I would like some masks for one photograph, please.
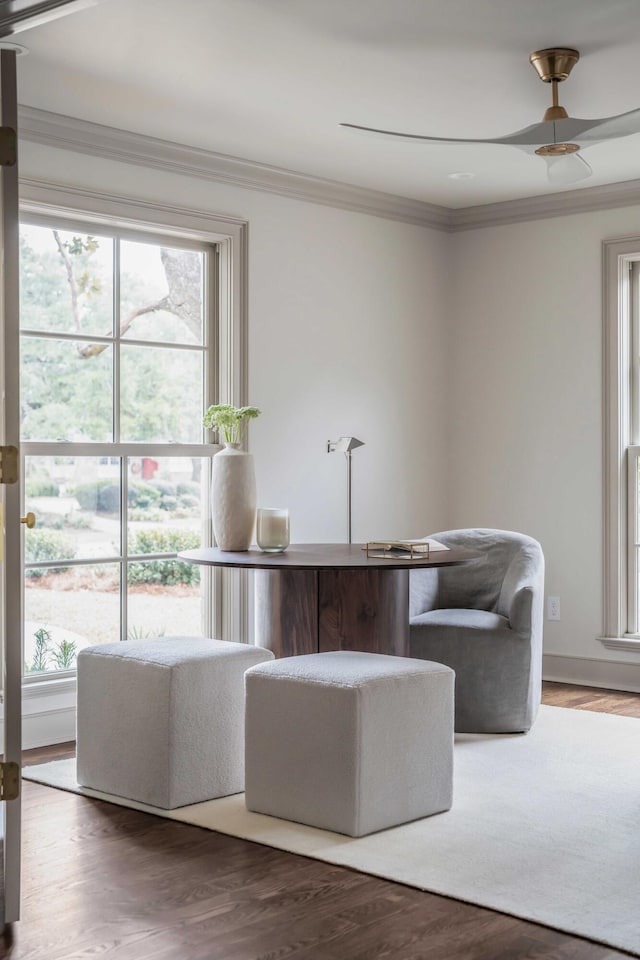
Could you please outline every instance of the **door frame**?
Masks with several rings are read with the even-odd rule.
[[[1,636],[4,745],[4,762],[21,765],[22,733],[21,729],[22,633],[22,585],[21,581],[22,531],[20,520],[20,483],[16,482],[1,486],[4,512],[4,561],[2,565],[2,615],[0,627]],[[19,449],[20,412],[19,400],[19,245],[18,169],[17,164],[1,168],[0,229],[2,240],[2,257],[0,287],[0,327],[3,358],[0,373],[4,397],[1,419],[2,443]],[[4,817],[3,857],[4,885],[4,924],[19,920],[20,904],[21,805],[19,796],[14,800],[2,801]],[[11,50],[0,50],[0,123],[17,131],[16,53]]]

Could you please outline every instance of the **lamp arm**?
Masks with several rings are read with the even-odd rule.
[[[352,497],[351,461],[352,455],[350,451],[346,451],[345,455],[347,462],[347,514],[348,536],[348,544],[352,544],[352,511],[351,507]]]

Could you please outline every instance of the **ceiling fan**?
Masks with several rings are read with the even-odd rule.
[[[554,184],[566,184],[576,182],[591,176],[593,170],[580,153],[581,149],[602,141],[624,137],[640,132],[640,108],[619,115],[596,119],[571,118],[558,101],[558,84],[568,78],[579,57],[579,51],[569,48],[551,48],[533,52],[528,58],[542,81],[552,84],[552,105],[546,110],[542,121],[505,136],[485,139],[473,139],[438,137],[384,130],[347,123],[340,123],[343,127],[405,140],[429,143],[483,143],[511,145],[545,158],[548,178]]]

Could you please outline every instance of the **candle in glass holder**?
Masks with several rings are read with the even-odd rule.
[[[259,508],[257,512],[257,544],[264,552],[283,552],[289,545],[289,510],[281,508]]]

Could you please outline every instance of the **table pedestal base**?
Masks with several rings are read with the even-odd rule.
[[[409,656],[409,570],[356,569],[329,569],[317,571],[297,570],[255,570],[256,644],[272,650],[279,657],[346,649],[403,656]]]

